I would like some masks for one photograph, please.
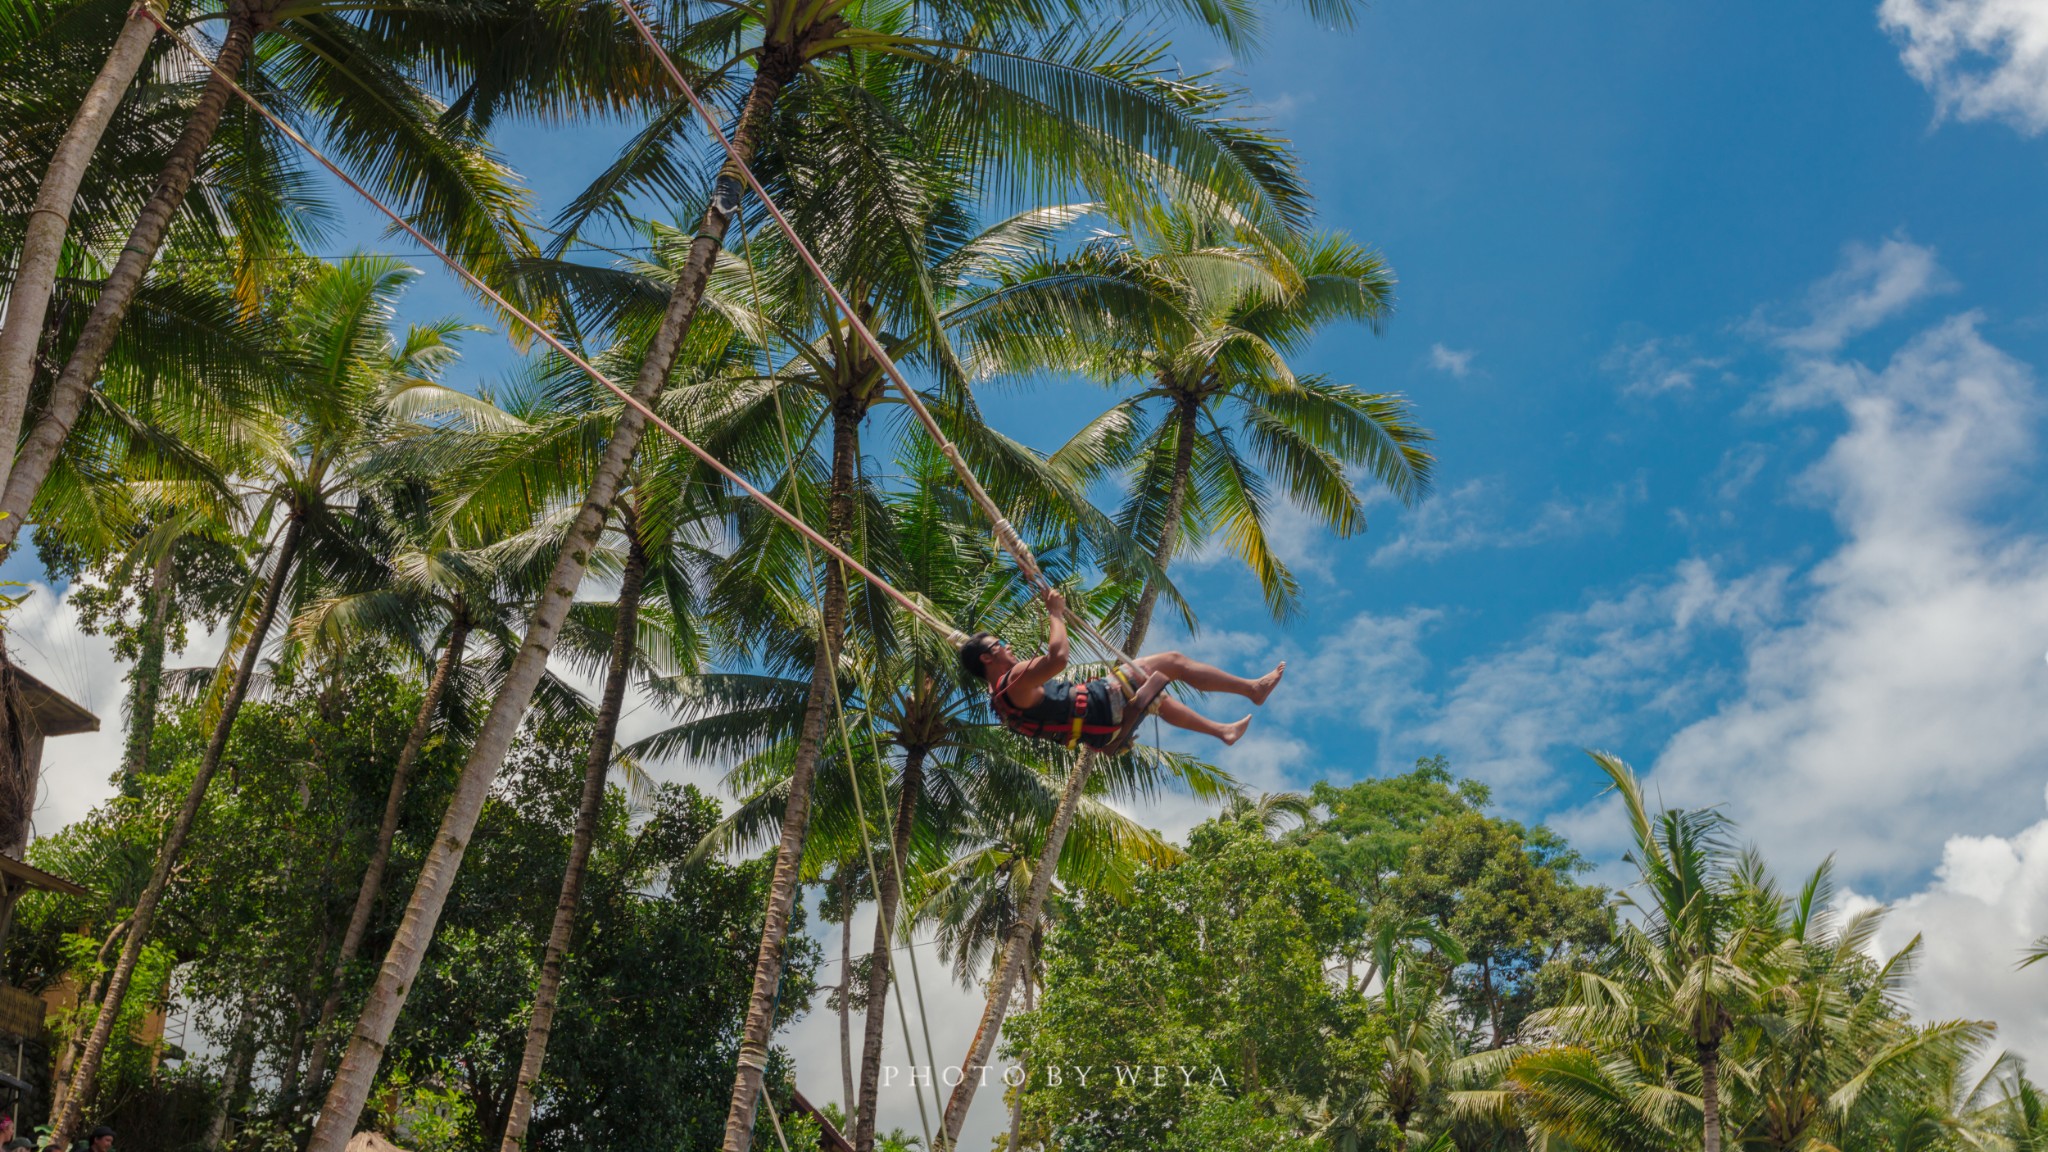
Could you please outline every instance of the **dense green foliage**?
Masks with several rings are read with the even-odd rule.
[[[286,1110],[327,962],[320,943],[340,933],[386,786],[379,773],[411,723],[419,690],[372,663],[326,680],[290,683],[245,711],[230,752],[231,774],[211,795],[174,902],[123,1011],[137,1018],[174,995],[194,1048],[204,1042],[228,1061],[255,1055],[257,1083],[229,1108],[249,1120],[247,1139],[265,1139],[265,1117]],[[639,1138],[686,1148],[714,1138],[724,1119],[718,1092],[729,1073],[764,894],[766,863],[691,858],[718,821],[717,803],[692,790],[663,786],[634,803],[617,787],[608,796],[578,936],[582,939],[543,1086],[546,1107],[532,1134],[536,1149],[627,1146]],[[451,1149],[480,1147],[505,1107],[524,1032],[523,1018],[563,863],[584,751],[569,725],[539,724],[516,751],[422,976],[417,1009],[394,1044],[393,1126]],[[91,885],[101,900],[28,899],[10,953],[9,982],[31,988],[94,973],[89,958],[145,870],[156,828],[190,776],[203,709],[189,704],[168,719],[142,787],[34,846],[34,861]],[[432,748],[410,794],[399,839],[401,868],[415,867],[450,781],[452,748]],[[110,1112],[149,1078],[147,1049],[127,1042],[99,1091]],[[795,949],[784,994],[791,1015],[809,1006],[816,946]],[[381,909],[372,943],[390,931],[396,899]]]
[[[1186,75],[1163,27],[1247,51],[1270,4],[1205,0],[642,0],[656,37],[733,125],[764,185],[959,452],[953,458],[889,406],[908,400],[751,196],[731,213],[721,160],[615,6],[563,0],[234,1],[0,0],[0,262],[18,326],[1,334],[0,434],[20,442],[0,498],[0,550],[24,527],[81,620],[129,664],[125,748],[111,800],[30,852],[89,896],[30,895],[15,908],[5,978],[57,1000],[26,1115],[119,1122],[124,1150],[336,1150],[361,1122],[428,1152],[817,1145],[772,1030],[821,1002],[839,1020],[842,1096],[828,1111],[864,1151],[905,1152],[927,1137],[874,1131],[884,1023],[908,1010],[894,951],[933,937],[954,980],[1022,992],[1004,1035],[1025,1073],[1008,1150],[1365,1150],[2041,1149],[2043,1098],[2010,1060],[1969,1084],[1987,1027],[1911,1020],[1902,992],[1914,951],[1873,959],[1874,913],[1834,922],[1825,871],[1788,896],[1711,812],[1649,813],[1620,765],[1640,883],[1611,893],[1554,832],[1505,818],[1439,758],[1407,774],[1253,798],[1202,758],[1144,746],[1097,762],[1003,731],[947,643],[665,437],[564,356],[539,344],[508,382],[472,391],[459,356],[480,325],[404,315],[416,270],[389,256],[316,257],[336,219],[292,144],[140,19],[211,29],[224,65],[500,290],[808,525],[956,627],[1042,642],[1051,590],[1137,650],[1162,608],[1192,630],[1201,615],[1173,583],[1176,560],[1206,550],[1242,563],[1279,619],[1302,591],[1267,537],[1280,499],[1337,536],[1361,531],[1372,488],[1421,499],[1435,464],[1411,403],[1295,365],[1332,324],[1386,324],[1396,278],[1379,253],[1318,222],[1296,156],[1211,75]],[[494,145],[513,118],[631,120],[623,151],[546,228]],[[1043,453],[984,421],[979,390],[1056,375],[1100,383],[1106,400],[1068,443]],[[1181,847],[1116,806],[1174,789],[1221,808]],[[1036,556],[1005,557],[954,468],[971,467]],[[103,63],[116,59],[105,132],[62,144]],[[722,771],[731,803],[655,782],[664,764]],[[61,236],[40,189],[65,170],[85,181]],[[842,928],[837,984],[821,987],[817,920]],[[173,667],[202,632],[225,641],[218,667]],[[652,735],[620,747],[620,720],[641,707],[663,714]],[[768,1109],[750,1128],[752,1059],[765,1050]],[[1299,0],[1315,20],[1342,25],[1356,0]]]
[[[1053,1149],[1297,1148],[1322,1150],[1567,1148],[1592,1152],[1679,1152],[1704,1147],[1890,1152],[2038,1147],[2041,1095],[2011,1058],[1980,1068],[1990,1027],[1969,1021],[1915,1024],[1900,993],[1917,943],[1886,959],[1869,951],[1881,910],[1837,918],[1826,868],[1795,893],[1782,892],[1759,859],[1730,848],[1725,822],[1710,812],[1646,812],[1627,768],[1607,762],[1638,820],[1641,884],[1625,890],[1618,920],[1606,892],[1573,879],[1583,865],[1556,834],[1487,815],[1487,791],[1431,759],[1407,775],[1318,788],[1307,824],[1275,841],[1256,807],[1245,804],[1193,832],[1186,861],[1143,871],[1124,898],[1071,897],[1048,935],[1041,1005],[1011,1023],[1026,1143]],[[1719,1126],[1704,1127],[1709,1058],[1720,1080],[1712,1095]]]

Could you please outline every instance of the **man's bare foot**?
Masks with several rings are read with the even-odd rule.
[[[1266,675],[1253,683],[1253,691],[1248,697],[1255,705],[1262,705],[1282,679],[1287,664],[1283,661]]]
[[[1251,720],[1249,716],[1233,724],[1225,726],[1220,739],[1228,746],[1233,746],[1242,739],[1248,729]]]

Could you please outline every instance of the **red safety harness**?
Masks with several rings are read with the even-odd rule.
[[[1112,686],[1126,697],[1125,715],[1121,724],[1091,722],[1088,718],[1091,685],[1099,681],[1088,681],[1072,684],[1066,700],[1065,714],[1030,715],[1009,697],[1008,688],[1017,671],[1013,668],[991,688],[992,705],[1000,720],[1008,729],[1026,737],[1058,741],[1071,750],[1082,744],[1109,754],[1120,753],[1129,745],[1139,725],[1169,681],[1163,674],[1153,673],[1142,683],[1135,686],[1122,668],[1114,669]]]

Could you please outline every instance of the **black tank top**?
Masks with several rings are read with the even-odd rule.
[[[1027,708],[1019,706],[1009,694],[1009,683],[1013,673],[1005,676],[996,693],[997,698],[1004,706],[1001,710],[1013,718],[1042,725],[1070,724],[1074,714],[1074,684],[1064,681],[1050,681],[1043,685],[1043,697],[1039,702]]]

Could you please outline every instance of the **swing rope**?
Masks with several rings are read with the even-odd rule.
[[[244,102],[323,167],[431,253],[470,286],[635,411],[639,412],[648,422],[808,540],[886,595],[911,615],[958,648],[966,643],[967,635],[910,596],[898,590],[674,426],[557,337],[552,331],[507,299],[349,175],[242,86],[180,30],[172,28],[154,9],[144,8],[154,22],[228,86]]]
[[[878,878],[871,823],[867,815],[836,674],[832,679],[834,711],[870,876]],[[795,458],[779,389],[773,395],[781,447],[785,456],[788,485],[799,514],[803,509]],[[890,975],[907,1052],[915,1064],[916,1051],[896,967],[891,964]],[[761,296],[748,234],[742,221],[739,226],[741,248],[756,313],[761,313]],[[879,736],[875,729],[871,701],[867,711],[871,745],[875,751],[876,782],[881,795],[886,800],[887,791],[881,763]],[[931,1130],[923,1090],[913,1078],[912,1083],[927,1147],[931,1147]],[[903,864],[891,834],[890,853],[900,889],[904,876]],[[841,999],[850,996],[851,973],[841,972]],[[920,987],[919,1003],[920,1017],[926,1024],[927,1060],[932,1058]],[[806,540],[807,571],[815,571],[815,560]],[[896,923],[890,924],[887,939],[894,940]],[[852,925],[850,916],[841,931],[851,933]],[[915,948],[909,950],[915,976]]]
[[[202,65],[247,106],[514,321],[523,326],[684,449],[844,567],[857,574],[958,650],[970,638],[962,631],[886,581],[678,429],[456,259],[350,175],[256,97],[154,8],[142,7],[154,24]],[[969,468],[961,454],[873,334],[835,286],[770,197],[629,0],[617,1],[796,251],[952,465],[967,491],[991,522],[996,536],[1034,588],[1047,593],[1055,590],[1021,537]],[[1128,664],[1133,659],[1101,635],[1091,622],[1068,609],[1065,619],[1084,639]],[[1083,748],[1073,770],[1085,780],[1092,748]],[[1008,952],[1023,943],[1013,937],[1001,966],[1008,967]]]
[[[814,278],[951,465],[967,492],[991,523],[996,537],[1034,587],[1048,593],[1055,590],[1033,553],[965,461],[960,449],[947,435],[865,321],[844,296],[757,178],[722,128],[720,122],[683,75],[631,0],[616,0],[671,79]],[[1066,614],[1069,626],[1112,658],[1128,664],[1136,661],[1107,639],[1088,620],[1070,609]]]

